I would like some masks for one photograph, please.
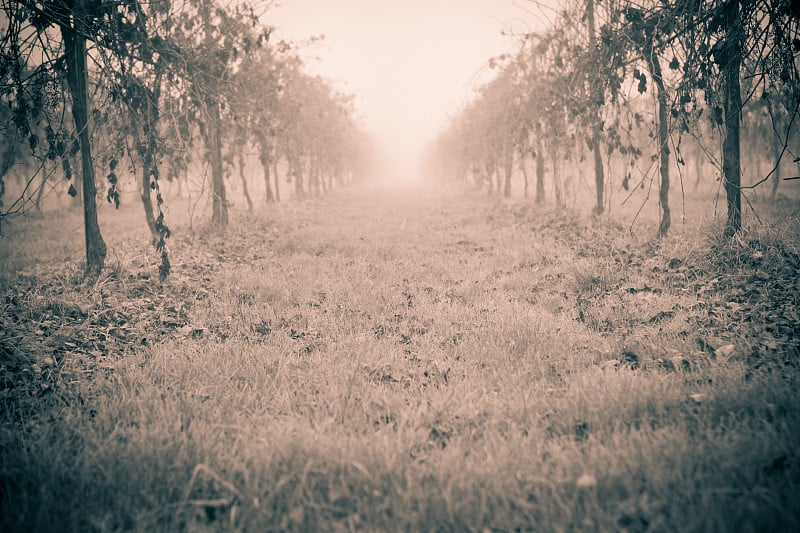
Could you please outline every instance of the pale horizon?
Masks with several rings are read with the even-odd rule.
[[[436,2],[413,0],[396,1],[340,0],[336,2],[321,0],[287,0],[270,8],[263,17],[264,22],[275,27],[274,39],[302,43],[315,36],[324,35],[323,41],[307,45],[298,51],[308,73],[326,78],[339,90],[355,95],[356,115],[377,142],[384,161],[390,164],[395,179],[412,179],[423,148],[445,127],[448,116],[457,113],[470,98],[474,90],[494,75],[488,67],[488,59],[513,50],[518,46],[514,34],[530,31],[537,19],[531,2],[508,0],[444,0]]]

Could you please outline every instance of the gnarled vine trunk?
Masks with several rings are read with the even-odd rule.
[[[592,212],[598,215],[604,213],[604,172],[601,152],[602,122],[599,116],[594,118],[595,122],[592,128],[591,142],[593,153],[595,174],[596,196],[596,204]],[[587,18],[589,26],[589,36],[591,48],[595,47],[595,31],[594,0],[587,0]],[[602,89],[600,85],[596,85],[594,99],[598,102],[602,101]]]
[[[565,207],[566,203],[564,196],[562,177],[559,158],[559,154],[557,148],[553,147],[551,152],[552,168],[555,200],[557,208],[561,209],[561,208]]]
[[[537,141],[536,166],[536,203],[543,203],[545,199],[544,178],[545,180],[545,166],[543,145],[541,141]]]
[[[520,170],[523,176],[524,185],[523,194],[524,198],[528,199],[529,179],[527,168],[525,162],[526,154],[526,150],[521,150],[518,155],[519,155],[519,164]]]
[[[79,27],[74,30],[62,26],[61,30],[64,44],[67,82],[72,96],[72,114],[79,141],[81,158],[84,224],[87,275],[96,277],[103,268],[107,249],[101,233],[97,216],[97,193],[91,143],[89,135],[88,124],[89,103],[88,98],[88,78],[86,42]],[[76,24],[80,25],[86,17],[75,16]],[[76,8],[77,14],[82,10]]]
[[[276,153],[272,158],[272,167],[275,184],[275,201],[280,203],[280,181],[278,173],[278,154]]]
[[[669,190],[670,186],[668,132],[668,108],[667,95],[659,59],[651,43],[644,48],[644,55],[657,91],[658,118],[657,135],[660,163],[660,175],[659,200],[662,212],[658,233],[659,238],[666,236],[671,224],[671,213],[669,203]]]
[[[245,170],[245,163],[243,155],[240,151],[238,157],[238,161],[239,173],[242,186],[243,195],[247,204],[248,208],[248,212],[253,212],[253,203],[249,193]]]
[[[228,215],[222,156],[222,144],[220,128],[220,116],[218,102],[210,98],[207,105],[209,120],[205,128],[207,157],[211,167],[212,195],[212,214],[211,225],[218,227],[225,227],[228,223]]]
[[[305,193],[303,179],[302,157],[295,154],[292,154],[290,161],[291,173],[294,180],[295,190],[295,195],[298,197],[303,197]]]
[[[161,70],[158,68],[152,92],[144,88],[147,100],[145,103],[146,109],[143,132],[146,138],[146,145],[142,155],[143,159],[141,189],[141,196],[146,220],[154,243],[158,242],[160,237],[155,218],[151,192],[153,188],[151,178],[157,178],[158,174],[157,162],[158,156],[157,152],[158,148],[157,141],[159,117],[159,111],[158,107],[160,98]]]
[[[270,159],[269,152],[262,146],[259,157],[264,174],[265,192],[265,203],[271,203],[276,201],[272,191],[270,173]]]
[[[503,154],[503,165],[504,181],[503,196],[507,198],[511,196],[511,181],[513,170],[513,149],[510,142],[504,147]]]
[[[724,235],[729,238],[742,229],[741,196],[740,115],[742,107],[740,87],[740,73],[742,58],[742,31],[739,0],[731,0],[724,6],[726,34],[719,56],[715,58],[722,69],[723,81],[723,106],[725,126],[722,147],[724,184],[726,193],[727,217]]]

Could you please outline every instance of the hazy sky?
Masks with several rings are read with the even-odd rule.
[[[515,39],[502,36],[501,32],[527,31],[541,19],[528,0],[280,0],[265,14],[265,22],[277,27],[276,38],[300,41],[314,35],[325,34],[324,43],[303,48],[300,55],[306,59],[308,72],[329,78],[343,91],[357,95],[357,105],[367,129],[385,146],[391,146],[395,155],[407,161],[416,156],[421,147],[441,129],[448,115],[458,110],[469,97],[471,89],[491,75],[486,66],[489,58],[516,49]]]

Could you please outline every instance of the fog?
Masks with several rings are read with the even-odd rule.
[[[516,35],[542,27],[547,14],[533,2],[522,0],[287,0],[269,9],[264,16],[265,22],[276,27],[275,38],[298,42],[307,41],[311,36],[325,35],[324,41],[303,47],[298,54],[304,59],[308,73],[318,74],[332,81],[337,88],[355,95],[358,114],[366,130],[374,136],[389,179],[407,181],[419,179],[418,164],[422,149],[445,125],[448,115],[454,113],[469,100],[473,90],[492,76],[488,59],[516,48]]]

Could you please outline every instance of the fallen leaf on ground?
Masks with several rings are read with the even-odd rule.
[[[689,397],[691,400],[698,404],[702,403],[707,397],[707,395],[703,393],[696,393],[694,394],[690,394]]]
[[[722,359],[728,359],[734,354],[735,348],[735,344],[727,344],[722,346],[721,346],[714,351],[715,356]]]
[[[194,329],[192,326],[188,325],[184,325],[176,330],[177,332],[178,333],[182,335],[187,337],[192,335]]]

